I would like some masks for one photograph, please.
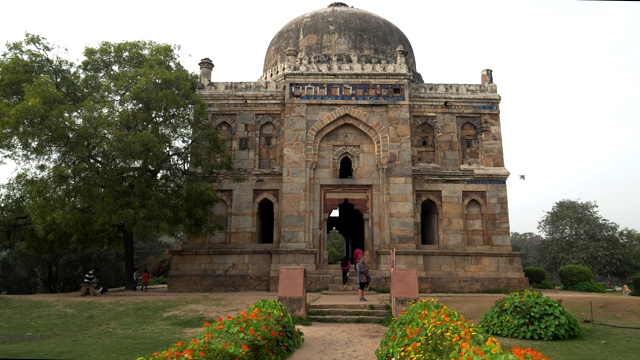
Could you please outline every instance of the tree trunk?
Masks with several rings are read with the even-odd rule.
[[[122,230],[123,238],[124,253],[125,277],[125,291],[132,289],[133,285],[134,254],[133,237],[133,232],[124,229]]]

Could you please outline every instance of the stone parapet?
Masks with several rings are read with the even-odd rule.
[[[410,87],[411,95],[416,96],[422,94],[444,94],[467,95],[473,95],[490,94],[499,99],[501,98],[497,94],[497,88],[496,84],[415,84],[413,83],[409,85]]]

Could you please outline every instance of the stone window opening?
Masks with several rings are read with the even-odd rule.
[[[339,178],[342,179],[351,179],[353,176],[353,170],[352,163],[351,159],[347,156],[345,156],[340,160],[339,171]]]
[[[438,228],[439,218],[437,206],[432,200],[426,200],[421,203],[420,224],[421,245],[438,245],[438,235],[439,231]]]
[[[333,174],[334,178],[345,179],[351,179],[357,176],[356,173],[359,167],[360,150],[358,146],[344,145],[340,146],[335,146],[333,153]]]
[[[265,198],[260,201],[258,205],[256,230],[257,236],[257,242],[261,244],[273,244],[274,240],[274,204],[270,200]]]

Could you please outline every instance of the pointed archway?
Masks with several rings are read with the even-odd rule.
[[[332,212],[332,213],[327,220],[327,234],[334,228],[345,238],[345,255],[349,257],[352,263],[354,263],[353,252],[357,247],[365,251],[365,226],[363,213],[355,207],[354,203],[350,203],[348,199],[344,199],[344,201],[338,205],[337,211]]]

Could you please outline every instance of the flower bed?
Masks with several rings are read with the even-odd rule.
[[[514,348],[509,351],[504,351],[494,337],[487,337],[472,324],[468,323],[463,316],[432,299],[414,302],[408,309],[403,310],[400,316],[391,323],[381,342],[381,347],[375,352],[378,360],[429,359],[462,359],[466,360],[485,359],[505,359],[542,360],[546,359],[541,353],[531,349]]]
[[[181,359],[233,360],[238,359],[282,359],[287,357],[303,343],[303,333],[296,328],[290,315],[286,310],[283,304],[273,300],[261,300],[250,307],[249,311],[241,312],[234,316],[229,316],[225,319],[220,318],[212,324],[208,322],[204,324],[202,333],[186,342],[180,341],[163,352],[154,353],[150,358],[138,358],[138,360]]]

